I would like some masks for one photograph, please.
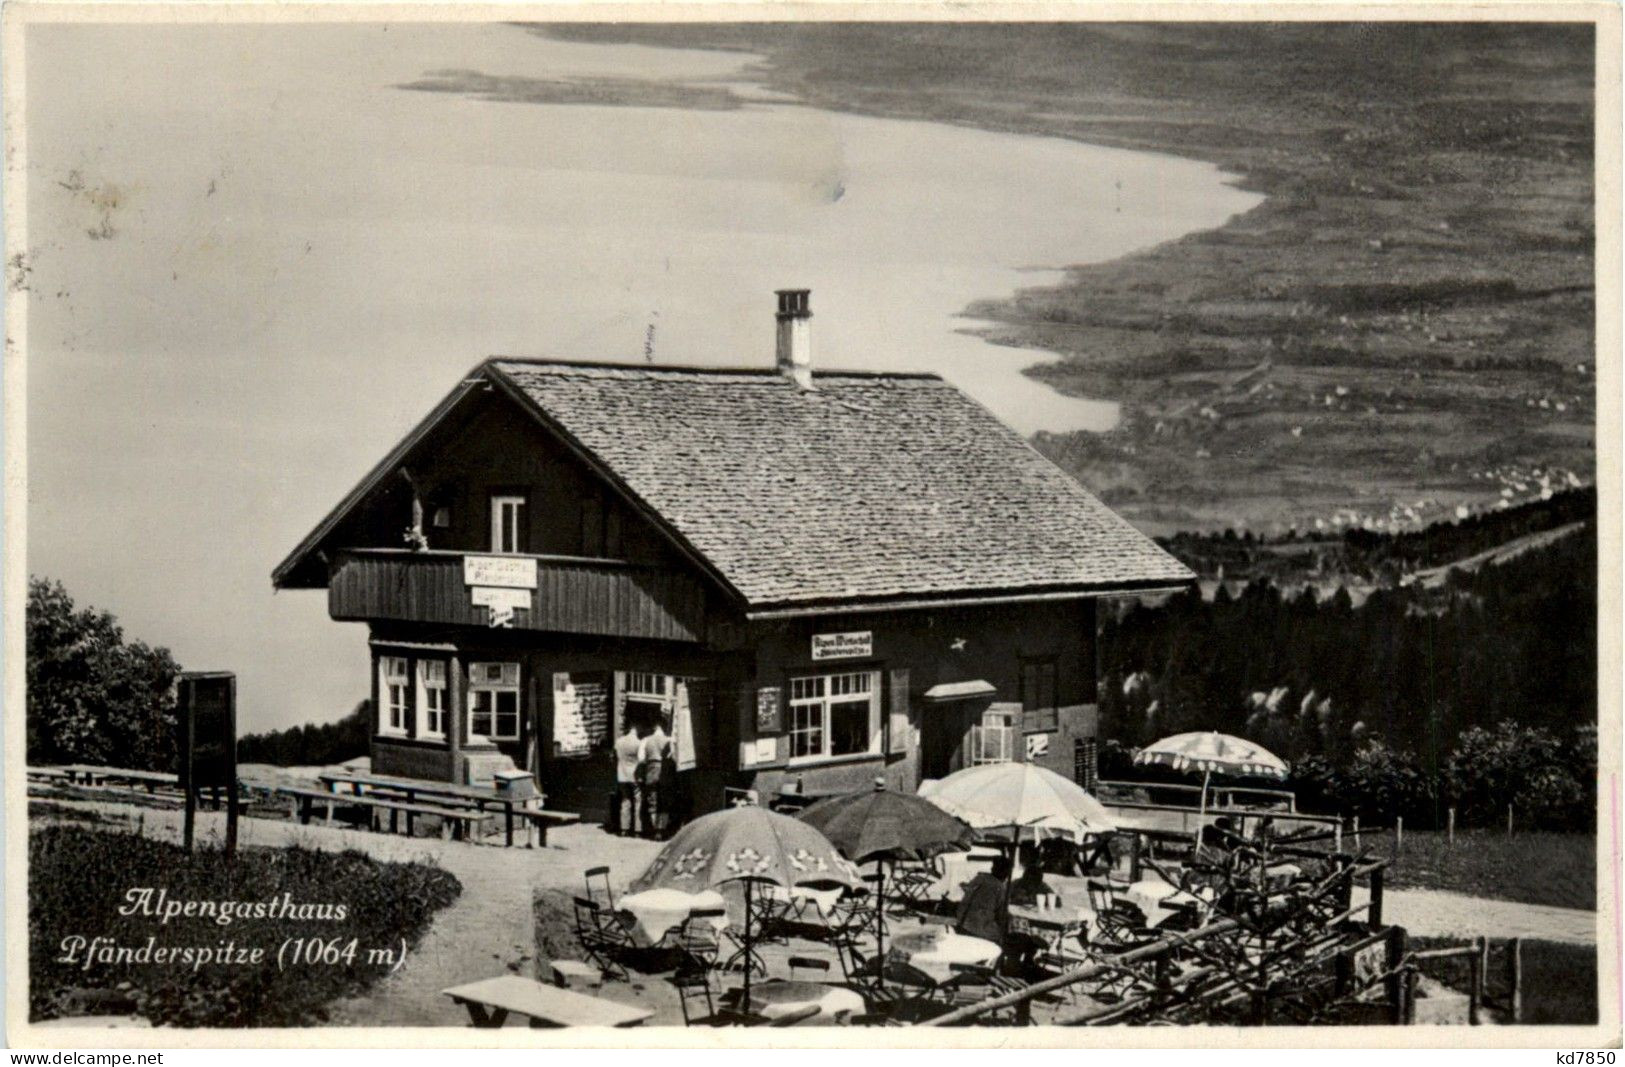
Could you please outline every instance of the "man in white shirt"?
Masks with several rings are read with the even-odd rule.
[[[641,741],[639,766],[642,797],[646,820],[644,825],[650,836],[660,839],[666,838],[669,824],[669,812],[675,767],[672,758],[672,742],[661,719],[657,717],[652,731]]]
[[[641,813],[641,785],[642,741],[630,720],[626,725],[625,731],[614,743],[616,765],[617,797],[619,805],[618,833],[622,836],[634,836],[644,828]]]

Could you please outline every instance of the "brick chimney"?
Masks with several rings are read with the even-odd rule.
[[[813,389],[812,383],[809,290],[788,289],[776,291],[778,302],[777,314],[776,369],[802,389]]]

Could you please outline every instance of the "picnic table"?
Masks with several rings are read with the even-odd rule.
[[[841,986],[802,980],[774,980],[752,986],[749,1004],[745,1010],[769,1019],[777,1019],[801,1012],[810,1007],[818,1008],[817,1018],[823,1023],[840,1023],[842,1016],[862,1014],[866,1011],[865,1001],[857,992]]]
[[[426,797],[438,803],[471,807],[483,815],[488,807],[501,809],[504,817],[506,846],[513,847],[515,818],[528,821],[538,829],[540,845],[546,846],[546,830],[549,823],[568,824],[579,821],[579,815],[525,807],[529,799],[546,800],[542,793],[533,798],[518,797],[492,787],[466,785],[458,783],[344,771],[321,773],[317,778],[334,793],[347,784],[357,796],[366,790],[402,796],[409,804]]]
[[[638,1025],[654,1014],[651,1010],[627,1005],[601,997],[590,996],[515,975],[504,975],[446,989],[442,993],[466,1008],[475,1028],[500,1028],[510,1014],[527,1016],[532,1028],[593,1026],[626,1027]]]
[[[70,784],[99,785],[106,781],[113,780],[144,785],[150,793],[158,785],[179,788],[179,777],[172,773],[127,769],[98,765],[72,764],[61,767],[60,771],[66,775]]]

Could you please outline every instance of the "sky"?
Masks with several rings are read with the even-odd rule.
[[[811,287],[816,365],[940,371],[1023,432],[1110,426],[1114,404],[1061,396],[1019,372],[1040,357],[992,347],[965,333],[964,306],[1054,278],[1068,264],[1105,260],[1222,222],[1259,201],[1203,163],[1038,138],[821,112],[763,94],[743,72],[753,56],[557,42],[508,25],[34,26],[26,36],[27,531],[29,572],[62,580],[77,601],[114,611],[130,637],[169,647],[186,669],[236,670],[243,733],[340,718],[368,691],[364,626],[329,621],[322,592],[272,592],[269,572],[355,482],[472,366],[491,354],[770,366],[774,288]],[[660,99],[740,103],[723,109],[483,100],[491,78],[523,79],[540,101],[583,79],[613,78],[683,89]]]

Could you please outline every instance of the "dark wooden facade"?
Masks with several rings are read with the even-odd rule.
[[[1095,734],[1095,601],[1082,594],[1029,601],[755,617],[719,581],[580,456],[496,389],[471,390],[325,536],[322,575],[303,562],[285,584],[327,587],[332,618],[367,623],[371,634],[373,699],[379,715],[372,751],[375,769],[414,776],[466,779],[488,773],[494,758],[536,771],[550,803],[601,816],[615,779],[609,745],[623,726],[634,677],[683,678],[692,711],[695,768],[681,775],[694,811],[716,807],[726,785],[772,791],[792,782],[813,793],[861,787],[881,776],[902,790],[975,762],[972,740],[992,716],[1004,715],[1008,758],[1033,760],[1071,777],[1074,742]],[[873,688],[874,733],[865,750],[824,757],[795,757],[789,695],[798,679],[864,674]],[[526,500],[516,558],[535,561],[535,585],[507,627],[497,627],[465,578],[465,559],[494,555],[491,498],[507,494]],[[519,720],[513,737],[470,736],[475,664],[517,664]],[[411,705],[399,727],[387,728],[381,666],[384,661],[406,665]],[[445,729],[426,733],[419,667],[445,673]],[[815,659],[814,638],[839,633],[867,635],[863,655]],[[559,692],[569,692],[576,718],[589,724],[589,743],[565,742],[554,704]],[[971,686],[972,695],[936,700],[928,694],[952,686]],[[407,530],[427,541],[427,547],[404,547]]]

